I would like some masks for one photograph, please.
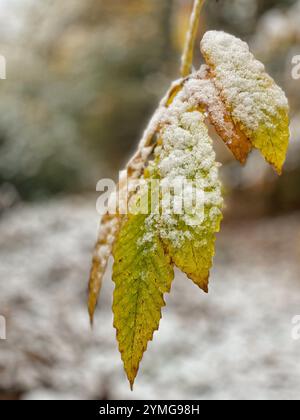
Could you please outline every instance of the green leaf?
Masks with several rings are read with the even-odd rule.
[[[173,262],[204,290],[208,291],[208,279],[214,253],[215,232],[219,230],[221,215],[220,209],[222,204],[221,187],[218,178],[218,168],[210,139],[204,121],[204,115],[198,111],[181,113],[166,127],[161,132],[161,145],[157,147],[155,161],[148,166],[146,182],[136,195],[130,207],[132,213],[123,221],[113,252],[114,257],[113,278],[116,285],[113,304],[114,320],[120,352],[129,381],[132,387],[140,362],[154,331],[158,329],[161,316],[161,309],[164,304],[163,294],[169,292],[173,278]],[[184,197],[181,188],[177,197],[172,184],[186,180],[182,187],[187,187],[187,194],[190,198],[190,190],[201,198],[198,202],[182,203],[182,213],[176,214],[167,204],[171,205]],[[153,202],[153,197],[157,197],[151,182],[159,177],[161,188],[157,203]],[[181,100],[179,96],[169,107],[172,114]],[[170,195],[166,196],[164,192],[165,187],[169,188]],[[138,210],[143,210],[147,214],[139,214]]]
[[[163,294],[169,292],[174,275],[173,269],[170,258],[165,253],[161,242],[156,231],[150,229],[145,225],[147,215],[138,214],[129,216],[124,222],[113,250],[114,259],[113,274],[113,279],[115,283],[115,288],[113,301],[114,325],[117,331],[117,338],[124,366],[129,381],[132,388],[143,354],[147,348],[148,341],[152,340],[154,331],[158,329],[161,316],[161,308],[165,305]]]

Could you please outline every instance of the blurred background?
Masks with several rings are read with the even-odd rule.
[[[241,169],[218,138],[215,143],[226,195],[226,213],[222,231],[218,237],[216,260],[212,274],[210,295],[205,296],[178,272],[158,331],[144,358],[134,392],[130,392],[123,372],[112,325],[111,303],[113,287],[108,269],[93,332],[90,331],[85,303],[90,259],[97,228],[95,185],[100,178],[115,177],[135,148],[144,127],[172,80],[178,78],[180,57],[193,0],[67,0],[0,0],[0,52],[7,60],[7,80],[0,80],[0,314],[7,319],[7,341],[0,341],[0,399],[61,399],[74,398],[120,399],[125,398],[222,399],[299,398],[300,386],[299,343],[291,339],[292,319],[300,310],[300,81],[292,78],[292,57],[300,54],[300,0],[207,0],[201,20],[200,37],[207,29],[222,29],[247,40],[256,56],[265,63],[268,71],[285,90],[291,105],[291,144],[284,172],[280,179],[257,153],[253,153],[246,166]],[[195,60],[197,66],[201,64],[198,42]]]

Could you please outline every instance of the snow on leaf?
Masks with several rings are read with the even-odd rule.
[[[206,101],[206,106],[210,122],[213,126],[217,133],[231,151],[236,159],[241,163],[244,164],[248,156],[252,149],[252,145],[250,141],[247,137],[241,130],[238,125],[234,122],[232,117],[215,86],[208,66],[206,68],[206,73],[202,82],[207,84],[206,90],[212,92],[207,97]]]
[[[266,160],[273,165],[277,172],[281,173],[286,156],[289,138],[289,132],[288,101],[283,91],[265,71],[264,65],[255,59],[246,43],[231,35],[216,31],[209,31],[204,36],[201,43],[201,50],[209,67],[217,89],[221,97],[232,116],[233,120],[250,140],[253,146],[261,151]]]
[[[208,291],[208,279],[214,253],[215,234],[220,228],[222,202],[221,187],[218,177],[218,165],[215,161],[215,155],[202,112],[197,110],[193,111],[193,104],[197,104],[197,97],[191,94],[195,87],[187,84],[177,93],[164,116],[164,123],[159,133],[160,139],[155,150],[155,159],[149,164],[144,179],[147,189],[141,188],[133,198],[130,208],[131,212],[122,225],[113,252],[114,257],[113,278],[116,285],[113,304],[114,318],[114,325],[117,330],[117,337],[126,373],[132,387],[143,354],[147,347],[148,341],[152,339],[154,331],[158,329],[162,306],[164,306],[163,294],[169,292],[173,276],[173,262],[188,275],[203,291]],[[182,187],[187,188],[187,195],[193,194],[200,199],[188,206],[182,202],[182,212],[174,213],[174,204],[177,198],[182,199]],[[156,179],[160,180],[159,201],[153,207],[151,182]],[[135,213],[145,201],[147,205],[145,214]],[[176,194],[176,182],[180,185],[178,198]],[[171,207],[164,206],[170,198]],[[166,196],[162,193],[166,190],[172,193]],[[151,199],[146,201],[145,196]]]
[[[170,106],[179,92],[185,87],[186,91],[186,96],[193,108],[197,108],[202,111],[207,111],[209,121],[212,125],[221,139],[222,139],[238,161],[245,163],[248,155],[252,148],[252,144],[245,134],[240,129],[238,125],[234,122],[232,117],[215,86],[214,81],[208,66],[204,65],[198,70],[185,79],[172,91],[169,99],[166,105]]]
[[[145,222],[147,215],[138,214],[129,216],[124,222],[121,229],[113,250],[114,259],[113,274],[113,279],[116,285],[113,300],[114,326],[117,331],[117,338],[124,366],[129,381],[132,388],[143,354],[147,348],[148,341],[152,340],[154,331],[158,329],[161,316],[161,308],[165,305],[163,294],[169,292],[174,275],[173,269],[170,258],[165,253],[161,242],[156,231],[147,229]]]
[[[166,126],[161,133],[161,147],[156,151],[157,157],[156,162],[163,185],[176,186],[181,179],[184,191],[189,196],[194,196],[195,200],[189,208],[189,203],[183,200],[181,213],[176,214],[174,207],[170,212],[150,215],[146,222],[151,226],[157,226],[159,233],[168,253],[175,264],[179,268],[201,288],[206,292],[208,291],[209,272],[211,267],[214,254],[215,233],[219,231],[222,217],[221,210],[223,202],[220,182],[218,178],[218,164],[215,160],[215,155],[202,112],[189,109],[191,103],[181,104],[186,94],[185,89],[189,91],[188,83],[183,90],[170,106],[169,113],[172,117],[172,123]],[[173,188],[173,203],[176,203],[176,198],[185,199],[181,191]],[[183,110],[184,106],[190,110],[176,115],[176,110]]]

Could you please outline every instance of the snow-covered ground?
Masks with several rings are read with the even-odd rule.
[[[111,303],[113,286],[108,271],[96,318],[94,333],[90,331],[85,303],[91,250],[95,235],[97,217],[92,197],[55,200],[47,203],[18,207],[2,215],[0,222],[0,274],[1,280],[0,313],[7,317],[7,341],[0,341],[0,395],[26,399],[47,398],[98,398],[121,399],[134,398],[173,399],[227,399],[300,398],[300,341],[293,341],[291,335],[293,315],[300,314],[300,214],[266,220],[230,223],[224,226],[218,238],[217,254],[211,278],[210,295],[205,295],[181,274],[177,275],[163,315],[160,331],[156,335],[143,360],[133,394],[130,390],[124,375],[112,325]]]

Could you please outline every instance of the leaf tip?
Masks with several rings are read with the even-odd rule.
[[[97,302],[95,300],[93,295],[89,289],[88,296],[88,300],[87,304],[89,317],[91,328],[93,328],[94,320],[94,316],[96,305]]]
[[[93,331],[94,323],[94,313],[90,311],[90,308],[89,310],[89,317],[90,327]]]
[[[136,377],[138,372],[138,368],[136,369],[131,369],[127,367],[129,366],[124,366],[126,375],[130,386],[130,389],[133,393],[134,387],[134,385]]]

